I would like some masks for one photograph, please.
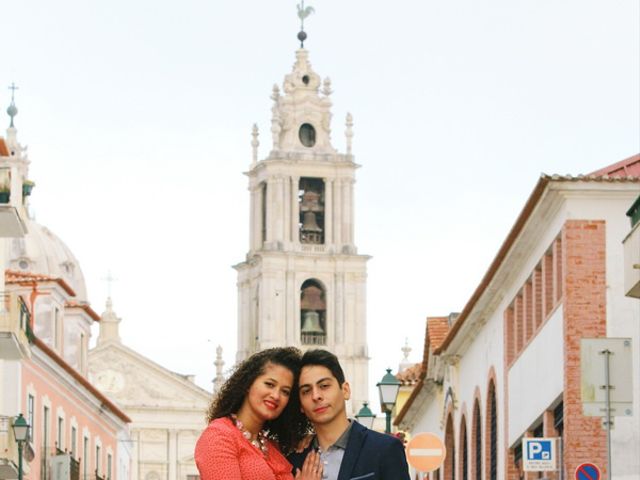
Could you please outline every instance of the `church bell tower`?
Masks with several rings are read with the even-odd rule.
[[[245,261],[235,266],[238,273],[238,362],[258,350],[278,346],[295,346],[302,349],[323,348],[337,354],[352,389],[351,411],[356,411],[368,397],[368,356],[366,336],[366,263],[370,257],[358,254],[354,239],[354,187],[357,165],[351,152],[352,118],[346,115],[346,153],[338,153],[331,143],[331,81],[327,78],[323,83],[310,64],[307,50],[301,48],[296,51],[296,60],[291,73],[285,76],[282,90],[275,84],[271,97],[273,101],[271,125],[272,149],[266,158],[258,160],[257,126],[253,131],[253,159],[248,173],[250,197],[250,247]]]

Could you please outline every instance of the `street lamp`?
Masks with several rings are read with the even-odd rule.
[[[386,415],[386,424],[385,433],[391,434],[391,413],[395,405],[399,389],[401,384],[391,372],[391,369],[386,369],[387,372],[377,386],[379,390],[380,397],[381,409]]]
[[[15,419],[12,426],[15,438],[18,445],[18,480],[23,480],[23,444],[27,441],[30,427],[26,420],[21,413]]]
[[[363,406],[360,410],[355,416],[356,420],[361,424],[367,428],[372,429],[376,416],[368,407],[368,402],[363,402]]]

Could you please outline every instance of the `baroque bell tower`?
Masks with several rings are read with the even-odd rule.
[[[370,257],[358,254],[354,239],[354,187],[357,165],[351,152],[353,118],[348,113],[346,123],[346,153],[339,153],[331,144],[331,81],[327,78],[323,83],[310,64],[307,50],[301,48],[296,51],[296,60],[291,73],[285,76],[282,90],[275,84],[271,97],[273,101],[271,127],[273,147],[266,158],[258,160],[258,127],[253,128],[253,159],[248,173],[250,197],[250,247],[245,261],[233,267],[238,271],[238,362],[259,350],[277,346],[295,346],[302,349],[323,348],[337,354],[352,388],[351,412],[356,411],[367,398],[368,384],[368,355],[366,335],[366,263]]]

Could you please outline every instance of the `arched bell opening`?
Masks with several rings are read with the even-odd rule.
[[[326,295],[324,287],[317,280],[309,279],[302,284],[300,292],[300,311],[301,333],[301,343],[304,345],[326,345]]]
[[[300,242],[304,244],[324,244],[324,238],[325,188],[324,181],[319,178],[314,178],[302,177],[299,183],[299,226]]]

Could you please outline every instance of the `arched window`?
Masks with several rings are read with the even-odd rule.
[[[298,194],[299,206],[299,239],[302,244],[323,244],[325,228],[324,222],[325,206],[325,185],[323,179],[319,178],[301,177],[299,183],[299,190]]]
[[[445,439],[446,455],[444,463],[444,480],[456,480],[455,469],[455,443],[453,423],[453,419],[451,414],[449,414],[447,419],[445,433]]]
[[[459,464],[460,480],[468,480],[468,453],[467,434],[466,419],[464,415],[463,415],[460,422],[459,445]]]
[[[324,288],[317,280],[309,279],[304,282],[301,287],[300,298],[300,308],[301,342],[304,345],[326,345],[326,297]]]
[[[492,379],[489,385],[487,400],[487,443],[488,453],[487,476],[487,480],[497,480],[497,453],[497,410],[495,385]]]
[[[476,480],[482,480],[482,432],[481,411],[479,401],[476,400],[473,411],[472,430],[472,439],[473,471],[472,479]]]

